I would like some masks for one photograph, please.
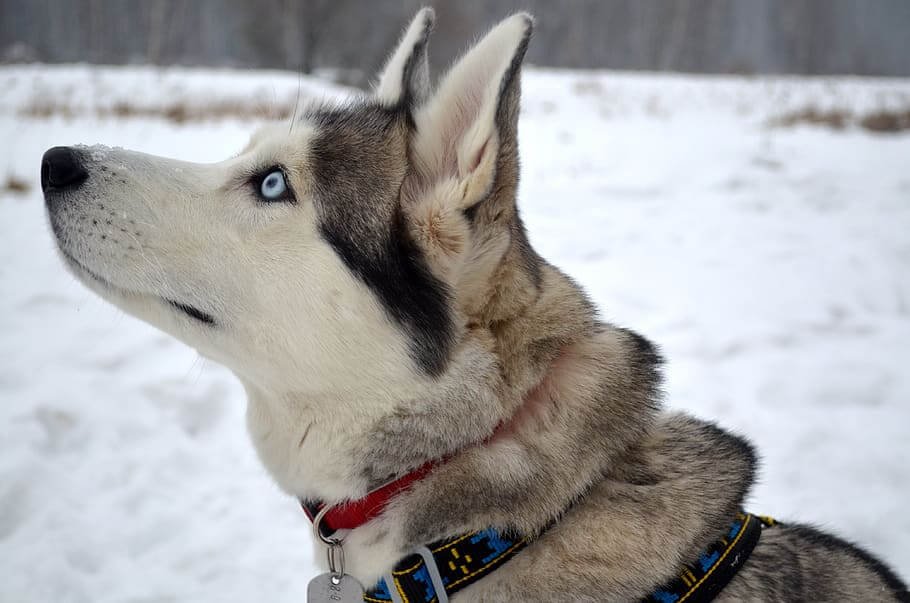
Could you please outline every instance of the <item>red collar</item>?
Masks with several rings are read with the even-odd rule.
[[[345,502],[329,509],[321,519],[320,529],[324,536],[329,537],[333,532],[343,529],[354,529],[363,525],[381,514],[391,499],[414,482],[421,479],[447,459],[428,462],[413,471],[370,492],[364,498]],[[512,429],[515,421],[521,419],[521,408],[511,419],[501,422],[483,443],[486,444]],[[325,502],[301,500],[301,506],[311,521],[315,520],[316,515],[325,507]]]
[[[431,461],[413,471],[370,492],[364,497],[360,499],[343,503],[328,510],[322,519],[320,527],[326,536],[340,529],[353,529],[363,525],[381,514],[393,497],[416,481],[426,476],[439,462]],[[311,502],[302,500],[301,505],[310,520],[314,521],[315,515],[326,505],[321,502]]]

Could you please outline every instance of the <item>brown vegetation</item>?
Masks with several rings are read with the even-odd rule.
[[[865,129],[875,132],[898,132],[910,129],[910,108],[902,111],[877,111],[863,116],[859,123]]]
[[[822,110],[815,107],[808,107],[803,109],[786,114],[772,120],[772,125],[780,127],[791,127],[803,124],[818,126],[824,126],[839,130],[844,129],[854,117],[847,111],[838,109],[826,110]]]
[[[22,195],[28,192],[32,188],[29,182],[17,176],[10,174],[8,174],[0,192],[6,193],[10,193],[18,195]]]
[[[293,104],[265,103],[235,99],[198,103],[180,101],[162,105],[150,105],[144,106],[122,101],[109,106],[89,107],[72,106],[64,102],[36,100],[22,109],[19,114],[23,117],[36,118],[47,118],[55,116],[61,116],[68,119],[88,115],[100,118],[116,118],[120,119],[139,118],[152,118],[164,120],[179,124],[190,122],[230,119],[247,120],[280,120],[289,118],[293,111]]]
[[[910,108],[897,110],[887,110],[883,109],[862,114],[857,114],[851,111],[843,109],[831,109],[823,110],[816,107],[809,107],[787,113],[772,119],[770,125],[774,127],[792,127],[805,124],[815,126],[826,127],[837,130],[842,130],[848,127],[859,127],[868,131],[878,133],[896,133],[910,130]]]

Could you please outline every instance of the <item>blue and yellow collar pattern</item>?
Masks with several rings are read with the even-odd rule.
[[[758,541],[764,528],[779,525],[774,519],[764,516],[758,516],[741,511],[737,514],[726,535],[703,550],[696,561],[684,567],[679,575],[641,601],[641,603],[705,603],[714,599],[732,579],[740,568],[744,565]]]
[[[503,565],[530,542],[530,538],[513,536],[489,529],[434,543],[428,547],[422,547],[398,563],[396,567],[363,596],[366,603],[447,603],[451,595],[482,578]],[[746,561],[757,543],[764,528],[779,525],[773,519],[739,511],[725,535],[702,551],[695,562],[684,567],[679,575],[643,599],[640,603],[705,603],[714,599],[729,582]]]
[[[364,601],[371,603],[446,603],[449,596],[482,578],[502,565],[528,544],[529,538],[515,537],[489,529],[435,543],[429,547],[423,547],[403,560],[372,589],[364,595]]]

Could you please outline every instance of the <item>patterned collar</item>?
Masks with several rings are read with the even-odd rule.
[[[744,565],[758,541],[764,528],[780,525],[774,519],[764,516],[758,516],[741,511],[736,516],[726,535],[703,550],[696,561],[684,567],[677,577],[671,580],[640,601],[643,603],[703,603],[713,600],[733,578],[740,568]]]
[[[514,536],[490,529],[434,543],[428,547],[422,547],[398,563],[393,571],[386,575],[364,595],[364,602],[373,603],[446,603],[450,596],[494,571],[505,563],[529,543],[531,539]],[[643,599],[641,603],[703,603],[713,600],[732,579],[748,558],[760,538],[762,530],[779,524],[771,518],[738,512],[726,534],[702,551],[695,562],[684,567],[678,576]]]

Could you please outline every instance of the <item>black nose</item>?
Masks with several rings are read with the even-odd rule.
[[[79,152],[69,147],[54,147],[46,151],[42,159],[41,170],[41,185],[44,192],[53,189],[61,190],[78,186],[87,179],[88,173],[82,164]]]

